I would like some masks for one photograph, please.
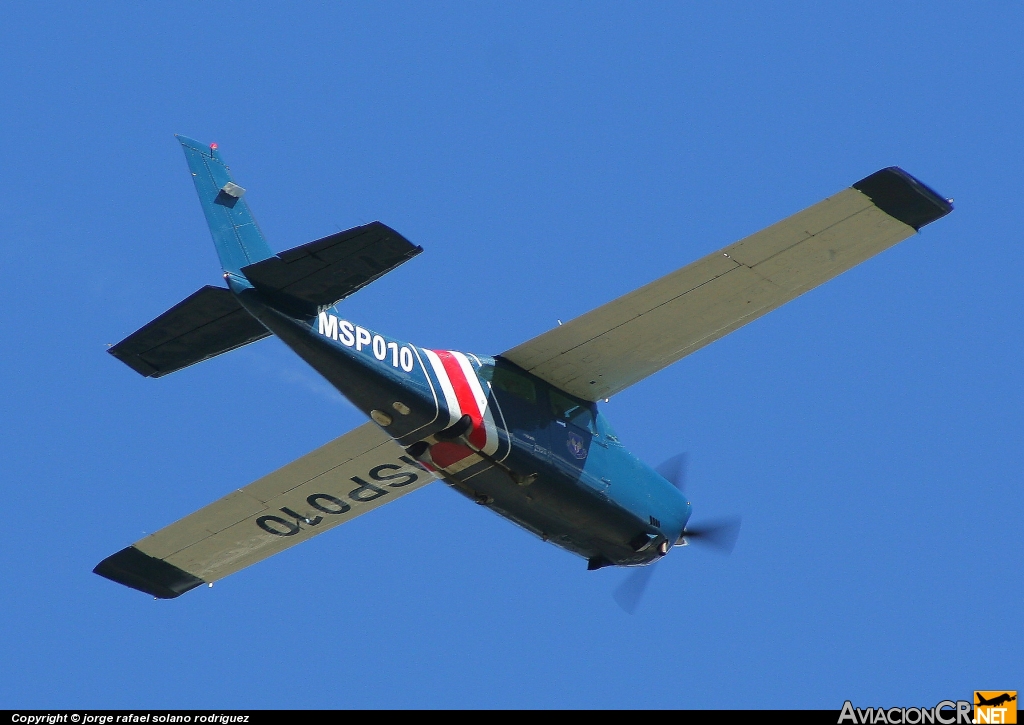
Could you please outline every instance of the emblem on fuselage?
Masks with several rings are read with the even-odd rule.
[[[571,431],[567,433],[567,439],[566,443],[569,451],[574,457],[581,460],[586,458],[587,454],[587,451],[582,437]]]

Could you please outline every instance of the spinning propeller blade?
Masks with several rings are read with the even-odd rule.
[[[715,519],[693,527],[688,527],[684,530],[683,535],[689,544],[704,546],[722,554],[730,554],[734,547],[740,530],[741,520],[738,516],[729,518]]]
[[[701,524],[687,527],[683,533],[686,543],[705,547],[720,554],[726,555],[732,552],[739,534],[741,519],[736,516],[716,519],[711,519]],[[622,609],[629,614],[634,614],[637,610],[654,571],[654,564],[634,568],[613,592],[613,597]],[[687,455],[683,453],[672,457],[660,464],[655,470],[682,492],[685,488],[687,473]]]
[[[688,460],[686,454],[682,453],[672,457],[657,466],[655,470],[658,473],[681,491],[685,491],[685,486]]]
[[[634,614],[642,598],[654,570],[654,565],[639,567],[629,573],[626,578],[613,592],[613,597],[622,609],[629,614]]]

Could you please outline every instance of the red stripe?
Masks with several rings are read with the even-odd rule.
[[[484,448],[486,441],[486,431],[483,423],[482,414],[460,364],[449,351],[434,351],[440,358],[451,383],[463,413],[472,416],[473,428],[468,439],[478,450]]]
[[[431,446],[430,451],[431,459],[435,465],[443,469],[447,468],[464,459],[472,455],[472,451],[464,446],[450,442],[442,441]]]

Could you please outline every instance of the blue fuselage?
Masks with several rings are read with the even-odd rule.
[[[645,564],[657,559],[679,540],[691,512],[684,494],[626,450],[594,403],[573,397],[500,358],[421,348],[349,323],[330,309],[311,320],[297,319],[264,304],[258,293],[247,288],[239,298],[250,311],[360,409],[452,488],[544,539],[588,559],[591,567]]]

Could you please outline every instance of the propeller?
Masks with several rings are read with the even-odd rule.
[[[675,486],[679,491],[684,491],[686,479],[688,458],[686,453],[682,453],[668,459],[655,468],[656,472]]]
[[[683,536],[689,544],[702,546],[721,554],[728,554],[732,552],[739,534],[741,519],[737,516],[710,520],[702,524],[684,529]]]
[[[654,564],[636,568],[628,574],[626,578],[613,592],[613,597],[620,607],[630,615],[634,614],[640,603],[654,570]]]
[[[732,552],[739,534],[741,519],[737,517],[725,517],[706,521],[684,529],[683,536],[688,544],[703,547],[720,554],[727,555]],[[654,563],[636,568],[613,590],[613,598],[624,611],[632,615],[637,610],[654,571]],[[684,453],[672,457],[657,466],[655,470],[679,490],[685,491],[688,456]]]

